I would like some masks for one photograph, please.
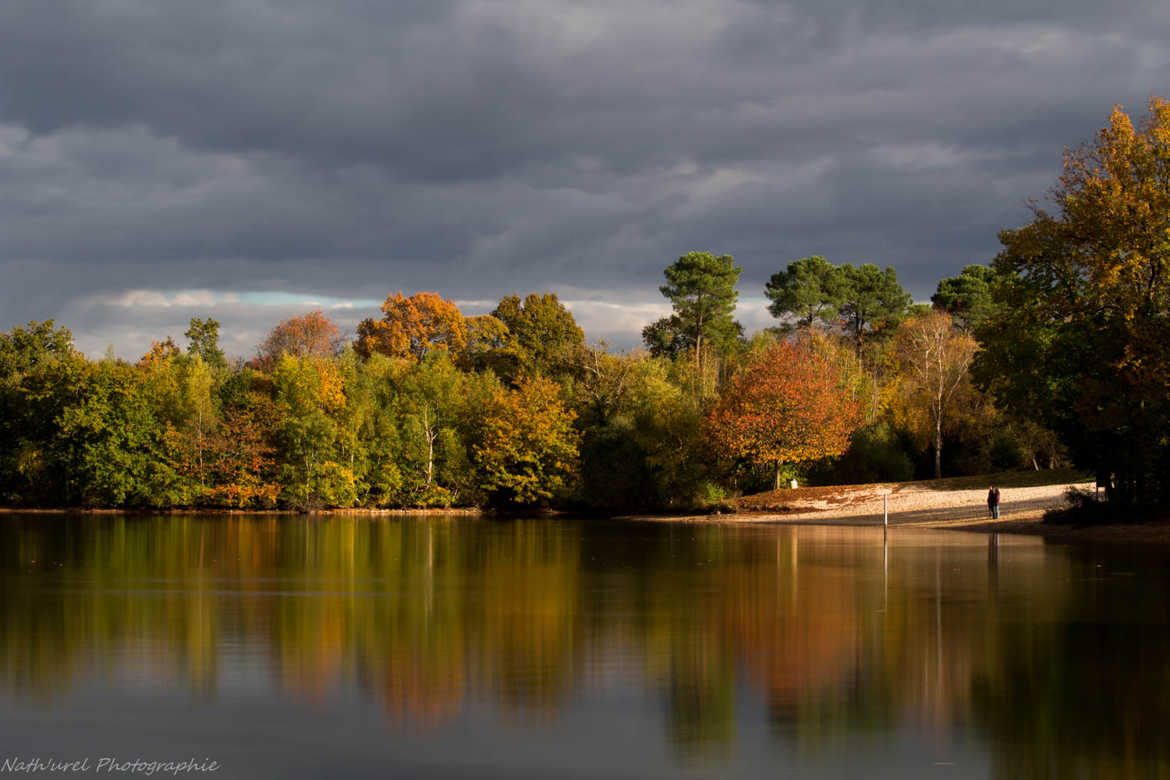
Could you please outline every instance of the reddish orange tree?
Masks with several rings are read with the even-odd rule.
[[[339,328],[321,311],[314,311],[283,321],[272,330],[258,349],[257,366],[269,374],[282,354],[287,353],[296,357],[307,357],[330,358],[337,354],[345,340]]]
[[[726,384],[708,418],[710,438],[719,454],[760,465],[776,464],[775,486],[779,490],[783,465],[801,463],[842,453],[847,447],[850,435],[861,424],[861,406],[837,364],[805,341],[794,343],[782,341],[768,347],[753,358]]]

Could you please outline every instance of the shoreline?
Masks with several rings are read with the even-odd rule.
[[[892,513],[889,527],[893,533],[900,529],[923,529],[988,534],[1007,534],[1039,537],[1057,542],[1132,543],[1170,544],[1170,522],[1083,524],[1052,524],[1043,522],[1044,508],[1011,513],[996,521],[985,517],[952,519],[907,520],[895,521]],[[300,512],[293,510],[174,509],[157,510],[90,508],[51,508],[27,509],[0,507],[0,516],[29,515],[60,517],[75,515],[106,516],[121,515],[135,517],[177,515],[280,517],[312,517],[357,516],[372,519],[396,517],[457,517],[471,519],[495,517],[574,516],[578,514],[549,511],[530,513],[501,513],[477,509],[340,509]],[[678,524],[791,526],[874,528],[882,526],[880,516],[862,515],[840,517],[828,514],[821,516],[806,512],[790,516],[774,513],[719,513],[703,515],[627,515],[608,518],[621,521]]]
[[[35,508],[0,507],[0,515],[39,515],[54,516],[77,515],[113,515],[146,516],[181,515],[301,517],[314,516],[448,516],[453,515],[477,517],[498,514],[479,508],[421,508],[411,509],[389,508],[344,508],[301,511],[289,509],[239,509],[219,507],[168,508],[127,508],[71,507]]]

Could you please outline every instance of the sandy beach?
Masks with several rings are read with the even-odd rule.
[[[890,527],[912,527],[987,533],[1006,533],[1036,535],[1055,540],[1109,542],[1147,542],[1170,543],[1170,522],[1113,523],[1096,525],[1043,523],[1045,511],[1065,506],[1068,490],[1093,491],[1094,483],[1073,472],[1044,474],[1028,473],[911,482],[801,488],[767,492],[735,499],[734,511],[700,515],[647,515],[631,519],[656,522],[862,526],[882,525],[885,509]],[[987,488],[993,483],[1001,487],[1001,519],[990,519],[986,504]]]

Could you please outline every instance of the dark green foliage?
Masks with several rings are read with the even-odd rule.
[[[507,342],[512,352],[505,378],[512,379],[526,372],[535,372],[552,378],[572,369],[579,351],[585,347],[584,333],[576,322],[571,312],[566,309],[555,294],[539,294],[531,293],[522,300],[516,295],[506,296],[491,314],[506,326],[508,333]]]
[[[880,269],[873,264],[835,266],[819,255],[791,262],[784,270],[773,275],[765,287],[765,295],[770,301],[769,312],[779,319],[790,317],[795,321],[783,327],[810,327],[815,321],[828,322],[839,320],[845,331],[851,335],[859,350],[867,337],[884,337],[891,334],[895,326],[914,311],[911,297],[902,287],[893,268]]]
[[[991,292],[991,287],[995,277],[995,272],[991,267],[980,265],[969,265],[963,268],[959,276],[944,279],[939,282],[936,293],[932,296],[931,301],[934,307],[951,314],[958,326],[973,329],[979,326],[993,313],[994,303]]]
[[[648,464],[647,453],[639,443],[631,421],[624,417],[610,421],[605,427],[592,427],[586,431],[581,449],[582,465],[581,499],[588,507],[609,510],[652,507],[659,503],[660,496],[647,490],[647,486],[654,484],[654,475]]]
[[[738,297],[736,287],[742,268],[735,265],[731,255],[714,256],[711,252],[692,252],[682,256],[664,271],[667,283],[658,289],[671,301],[675,314],[668,322],[670,328],[694,346],[696,363],[701,364],[702,349],[706,343],[718,346],[733,343],[741,330],[732,318]]]
[[[73,348],[71,335],[67,329],[55,327],[52,320],[15,328],[10,333],[0,334],[0,500],[7,503],[33,505],[52,505],[66,502],[66,474],[61,464],[60,416],[63,410],[79,398],[86,379],[86,362]]]
[[[842,280],[842,301],[838,312],[846,320],[846,328],[859,346],[866,334],[889,335],[897,324],[908,314],[912,301],[911,297],[898,282],[895,270],[891,266],[883,270],[872,264],[866,264],[856,267],[846,263],[840,269]]]
[[[831,264],[823,256],[815,255],[794,261],[787,266],[785,270],[772,275],[765,288],[765,295],[770,300],[769,311],[775,318],[794,317],[796,327],[809,327],[817,320],[828,322],[837,317],[839,308],[844,301],[846,281],[842,270]]]
[[[676,315],[659,319],[644,327],[641,334],[644,343],[652,356],[657,357],[667,357],[671,358],[687,354],[694,348],[694,339],[684,331],[681,321]]]
[[[181,479],[167,458],[163,430],[148,398],[142,393],[139,377],[131,366],[121,362],[103,361],[87,366],[76,400],[64,408],[58,417],[57,447],[59,461],[69,474],[65,483],[66,501],[91,506],[120,506],[170,505],[182,494]]]
[[[895,429],[887,423],[879,423],[860,428],[851,436],[849,449],[838,458],[826,462],[810,470],[808,478],[818,484],[862,484],[880,482],[909,480],[914,478],[916,449],[909,434]]]

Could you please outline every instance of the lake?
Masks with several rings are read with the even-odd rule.
[[[1170,549],[1133,546],[1060,545],[1034,538],[895,528],[854,528],[661,524],[572,519],[482,519],[463,517],[92,516],[0,515],[0,759],[217,761],[216,777],[586,778],[591,777],[1158,777],[1170,772]]]

